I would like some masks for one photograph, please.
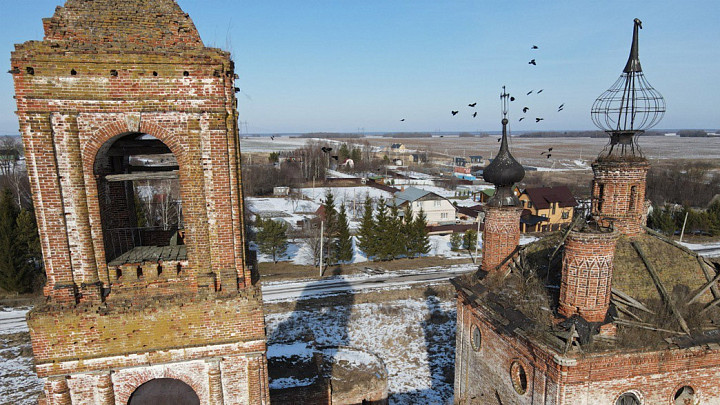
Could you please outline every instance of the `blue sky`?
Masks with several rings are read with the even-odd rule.
[[[658,128],[719,128],[718,99],[720,95],[720,23],[720,5],[716,0],[552,1],[399,1],[377,0],[349,1],[289,1],[178,0],[180,6],[191,15],[206,45],[228,49],[233,53],[242,93],[238,93],[240,115],[252,133],[327,131],[461,131],[495,131],[499,129],[499,95],[502,84],[519,99],[511,105],[511,130],[594,129],[589,113],[593,100],[616,81],[628,57],[634,17],[642,19],[644,28],[640,34],[640,57],[647,80],[666,97],[668,112]],[[0,25],[0,55],[5,55],[0,78],[0,133],[18,133],[11,76],[6,73],[13,44],[42,38],[41,18],[51,16],[61,0],[0,1],[3,19]],[[523,105],[530,107],[529,119],[518,123]],[[526,91],[542,89],[542,95],[525,96]],[[546,119],[537,125],[532,118],[538,116]],[[558,114],[557,106],[564,103],[566,108]],[[537,67],[526,63],[536,58]],[[466,105],[477,101],[476,110]],[[454,118],[449,111],[460,110]]]

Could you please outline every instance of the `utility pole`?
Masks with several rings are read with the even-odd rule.
[[[690,211],[687,211],[684,219],[683,226],[682,228],[680,237],[679,242],[682,242],[683,237],[689,212]]]
[[[324,221],[321,221],[320,236],[321,236],[320,243],[320,250],[319,273],[319,277],[321,278],[323,274],[323,260],[324,256],[323,245],[324,235],[323,237],[324,225]]]

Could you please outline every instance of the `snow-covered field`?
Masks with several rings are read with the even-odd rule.
[[[293,311],[266,315],[269,348],[272,352],[274,344],[310,338],[318,345],[334,346],[339,345],[357,347],[374,352],[383,360],[387,368],[391,404],[444,404],[452,402],[456,314],[454,301],[440,301],[428,288],[428,297],[424,299],[408,299],[382,303],[362,303],[354,304],[352,296],[348,296],[346,302],[319,308],[306,306],[301,300]]]
[[[361,206],[365,200],[367,195],[375,201],[381,197],[385,199],[392,198],[392,193],[368,186],[361,186],[359,187],[329,187],[301,188],[297,190],[311,200],[320,203],[325,199],[326,192],[329,190],[332,192],[336,206],[343,204],[347,207],[352,207],[353,203],[357,206]]]
[[[33,370],[32,352],[25,316],[30,308],[0,308],[0,403],[18,405],[32,404],[36,403],[37,396],[42,389],[42,381],[36,375]]]
[[[313,250],[301,239],[298,239],[289,241],[288,248],[285,255],[281,256],[278,261],[289,261],[297,265],[314,265]],[[456,251],[452,251],[450,247],[450,235],[429,235],[431,252],[427,256],[439,256],[451,259],[456,259],[469,258],[470,256],[467,250]],[[353,260],[349,263],[360,263],[368,261],[366,256],[357,246],[357,238],[353,236]],[[273,262],[272,256],[257,252],[257,257],[259,262]],[[359,225],[355,222],[350,222],[351,229],[355,229]],[[255,245],[251,242],[251,249],[256,249]],[[481,249],[482,243],[480,239],[478,249]]]

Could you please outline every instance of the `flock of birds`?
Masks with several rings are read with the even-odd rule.
[[[526,93],[526,96],[529,96],[533,94],[538,95],[542,93],[545,89],[540,89],[536,91],[533,89]],[[533,58],[527,63],[533,66],[537,66],[537,61]],[[540,117],[535,117],[535,122],[538,123],[544,120],[546,118]],[[557,112],[560,112],[564,110],[564,103],[558,106]],[[522,108],[523,114],[527,114],[530,108],[526,106]],[[458,115],[460,111],[458,110],[451,110],[451,115],[454,116]],[[469,104],[468,103],[468,107],[475,108],[478,102],[474,102]],[[532,45],[531,50],[537,50],[540,48],[536,45]],[[473,118],[477,117],[478,113],[477,111],[473,111],[472,116]],[[518,121],[522,121],[527,117],[523,116]],[[407,119],[403,118],[399,120],[404,123]],[[510,101],[515,101],[515,97],[510,97]]]

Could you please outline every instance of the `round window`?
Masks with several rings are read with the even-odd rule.
[[[518,362],[516,361],[512,363],[510,372],[513,386],[516,391],[521,395],[526,393],[527,389],[527,376],[523,366]]]
[[[474,351],[479,351],[481,347],[481,344],[482,338],[480,330],[476,325],[472,325],[471,332],[471,345]]]
[[[693,388],[689,386],[684,386],[677,390],[674,396],[674,400],[673,404],[678,405],[694,405],[698,402]]]
[[[619,396],[615,403],[615,405],[640,405],[641,403],[639,398],[636,394],[631,392],[627,392]]]

